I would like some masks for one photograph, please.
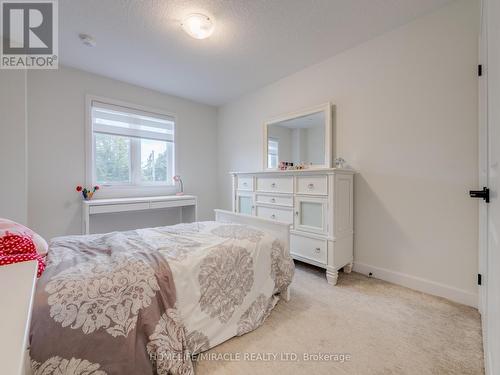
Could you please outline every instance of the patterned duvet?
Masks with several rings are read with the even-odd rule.
[[[194,374],[192,356],[208,349],[232,337],[250,332],[262,324],[292,280],[294,271],[293,262],[283,244],[266,232],[244,225],[213,222],[196,223],[99,235],[62,237],[54,239],[50,245],[47,268],[37,284],[30,337],[32,367],[35,374],[99,375],[110,374]]]

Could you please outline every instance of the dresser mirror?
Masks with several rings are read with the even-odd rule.
[[[264,123],[264,169],[269,169],[273,170],[280,169],[280,164],[286,163],[291,168],[297,168],[298,166],[306,168],[331,168],[332,152],[332,107],[330,103],[283,116]]]

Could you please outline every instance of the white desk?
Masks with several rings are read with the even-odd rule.
[[[169,196],[162,196],[142,197],[128,198],[106,199],[96,199],[87,201],[83,200],[82,219],[82,234],[90,234],[90,224],[91,216],[104,213],[114,213],[132,211],[142,211],[177,207],[181,209],[181,222],[193,222],[197,220],[197,197],[192,195],[184,195],[180,196],[174,195]]]
[[[34,290],[35,290],[37,270],[37,261],[29,261],[2,266],[0,268],[0,299],[2,308],[0,315],[0,364],[2,374],[16,375],[24,373],[28,345],[27,341],[29,332]]]

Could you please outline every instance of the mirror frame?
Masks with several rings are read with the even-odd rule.
[[[333,159],[333,127],[334,129],[333,116],[334,106],[329,101],[328,103],[319,105],[302,110],[289,113],[273,118],[263,123],[263,169],[271,171],[279,170],[279,168],[268,168],[268,126],[287,120],[308,115],[319,112],[325,112],[325,126],[324,137],[325,141],[324,148],[324,164],[314,164],[309,168],[312,169],[331,168]]]

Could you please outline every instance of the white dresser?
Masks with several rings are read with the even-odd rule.
[[[291,224],[290,250],[294,258],[326,269],[326,276],[329,283],[336,285],[339,269],[344,268],[344,272],[351,272],[353,257],[353,183],[354,171],[346,169],[330,168],[326,169],[310,169],[293,171],[233,172],[233,211]]]

